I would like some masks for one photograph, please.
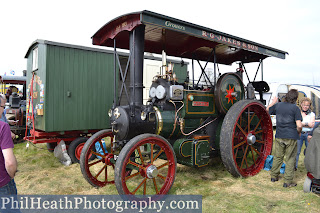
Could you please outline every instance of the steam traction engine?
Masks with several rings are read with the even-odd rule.
[[[109,113],[112,128],[98,132],[88,139],[81,153],[80,164],[83,175],[90,184],[96,187],[101,187],[114,182],[120,194],[167,194],[174,183],[177,163],[197,167],[207,166],[214,153],[220,153],[223,162],[228,171],[234,176],[246,177],[255,175],[262,169],[265,159],[271,152],[273,136],[271,120],[262,103],[262,93],[268,90],[268,85],[263,81],[250,81],[244,65],[250,62],[259,62],[259,68],[263,59],[269,56],[275,56],[285,59],[285,52],[268,47],[236,37],[148,11],[144,11],[136,13],[128,14],[111,21],[101,28],[93,37],[93,44],[114,47],[115,62],[114,69],[115,83],[119,67],[122,85],[114,85],[114,104]],[[166,62],[166,54],[173,56],[190,59],[194,68],[194,59],[198,62],[202,71],[201,75],[207,82],[208,86],[204,87],[194,80],[179,83],[174,70]],[[155,76],[149,91],[149,99],[146,105],[143,104],[143,86],[142,81],[144,51],[163,54],[163,65],[159,74]],[[221,74],[217,81],[210,79],[204,71],[209,61],[214,63],[214,72],[218,71],[218,64],[230,64],[240,60],[238,72]],[[119,60],[117,53],[117,48],[130,49],[130,54],[125,70],[118,66]],[[245,88],[242,80],[243,71],[248,76],[249,84]],[[123,95],[128,101],[128,105],[119,105]],[[260,93],[261,101],[255,100],[254,89]],[[128,90],[125,82],[126,77],[130,77],[130,86]],[[200,61],[206,61],[204,66]],[[97,157],[92,160],[93,155]]]

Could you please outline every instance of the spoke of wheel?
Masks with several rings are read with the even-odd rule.
[[[247,156],[245,159],[246,164],[246,168],[250,167],[248,165]],[[247,151],[247,153],[248,153],[248,152]]]
[[[130,159],[129,162],[126,164],[130,164],[139,168],[145,170],[145,168],[143,166],[131,161]]]
[[[254,133],[256,134],[256,135],[264,131],[263,130],[262,128],[261,130],[260,130]]]
[[[245,151],[245,150],[243,146],[241,146],[242,152],[243,154]],[[241,159],[241,156],[240,157]]]
[[[166,180],[166,177],[162,176],[163,175],[158,174],[158,177],[164,180]]]
[[[144,185],[143,194],[146,195],[146,182],[145,180]]]
[[[254,155],[253,148],[254,147],[250,146],[251,151],[253,160],[255,165],[256,165],[256,161]]]
[[[169,161],[167,161],[167,162],[163,164],[156,168],[158,169],[158,170],[164,167],[164,166],[169,165]]]
[[[153,161],[155,161],[160,155],[163,151],[162,147],[158,154],[154,157]]]
[[[106,167],[105,170],[105,182],[107,182],[108,178],[108,174],[107,176],[108,171],[107,173],[108,167]]]
[[[261,153],[253,147],[251,145],[251,147],[260,157]]]
[[[143,157],[141,153],[140,147],[140,145],[137,149],[139,156],[141,160],[141,163],[143,166],[144,162]]]
[[[247,136],[247,134],[237,122],[236,125],[245,136]]]
[[[235,154],[235,160],[237,158],[237,154],[239,149],[239,147],[238,147]]]
[[[251,118],[249,123],[251,123],[255,115],[255,111]],[[249,115],[249,117],[250,117],[250,116]]]
[[[102,158],[106,158],[106,156],[104,155],[102,155],[99,153],[92,151],[91,153],[97,156],[100,156]]]
[[[250,132],[250,110],[248,106],[248,132]]]
[[[255,141],[258,143],[265,144],[265,141],[257,140]]]
[[[153,159],[153,150],[154,144],[153,143],[149,144],[151,145],[151,151],[150,149],[151,155],[150,153],[151,164],[152,164],[154,160]]]
[[[129,176],[125,177],[125,180],[127,180],[136,176],[140,174],[140,172],[136,172],[138,173],[135,173]]]
[[[156,182],[155,178],[151,179],[153,180],[153,183],[157,194],[159,194],[158,188]]]
[[[101,140],[100,138],[99,143],[102,149],[104,154],[106,154],[106,152],[103,145],[101,141]]]
[[[97,180],[97,178],[102,172],[106,167],[107,166],[106,163],[100,171],[99,171],[95,177]]]
[[[140,187],[146,182],[147,178],[144,178],[143,180],[132,193],[133,194],[135,194]]]
[[[246,143],[246,140],[242,141],[244,142],[241,142],[233,147],[235,148],[233,149],[237,148]]]
[[[255,132],[259,125],[260,125],[261,121],[260,119],[258,123],[256,126],[253,131]],[[257,134],[256,132],[255,134]],[[261,131],[261,130],[260,129],[260,131]]]
[[[102,159],[100,160],[99,160],[93,163],[88,164],[89,168],[90,167],[98,163],[103,161],[103,159]]]
[[[240,168],[242,168],[244,161],[245,160],[246,162],[246,155],[248,148],[249,145],[247,145],[245,150],[241,164]]]

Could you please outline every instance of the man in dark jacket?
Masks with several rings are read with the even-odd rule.
[[[293,183],[295,162],[297,151],[297,140],[299,139],[299,135],[302,129],[302,116],[299,108],[295,104],[298,97],[298,90],[292,89],[286,94],[284,102],[277,103],[278,99],[276,96],[273,100],[271,104],[267,107],[267,111],[271,114],[276,115],[276,131],[274,147],[273,153],[274,155],[273,165],[271,169],[271,181],[273,182],[278,181],[281,166],[283,163],[284,158],[286,155],[286,167],[284,177],[284,182],[283,187],[292,187],[298,185],[295,183]]]

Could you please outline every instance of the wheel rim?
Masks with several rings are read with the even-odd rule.
[[[136,195],[141,194],[145,195],[148,194],[150,195],[155,194],[166,194],[170,189],[174,181],[176,167],[174,155],[172,151],[166,142],[156,137],[149,137],[139,141],[133,146],[127,154],[122,167],[121,174],[121,183],[123,190],[125,194],[132,194]],[[130,174],[127,172],[130,171]]]
[[[75,156],[80,162],[80,159],[81,153],[85,144],[86,143],[83,143],[79,144],[76,148],[75,152]],[[90,152],[89,157],[90,160],[92,156],[92,155]]]
[[[85,143],[83,143],[79,144],[76,148],[75,152],[75,156],[79,161],[80,159],[81,153]],[[92,156],[91,154],[90,158]]]
[[[233,155],[233,159],[236,165],[238,172],[244,177],[256,175],[264,166],[264,162],[268,154],[271,152],[273,135],[272,127],[269,114],[266,111],[262,105],[255,102],[249,104],[240,112],[233,129],[232,150]]]
[[[85,159],[84,166],[85,172],[88,178],[89,183],[97,187],[102,187],[108,184],[114,184],[114,154],[111,148],[113,145],[113,135],[111,131],[110,132],[106,132],[96,137],[91,140],[89,138],[88,142],[90,143],[86,149],[84,155]],[[97,142],[102,148],[102,152],[96,151],[95,146]],[[95,155],[98,157],[90,161],[90,156]],[[106,149],[103,146],[103,140],[107,144]]]

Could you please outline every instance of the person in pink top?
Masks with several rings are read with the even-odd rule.
[[[10,128],[8,124],[0,120],[0,197],[5,196],[10,196],[17,197],[17,190],[14,178],[17,171],[17,161],[14,155],[13,151],[14,145],[11,137],[11,133]],[[0,116],[4,109],[6,100],[0,95]],[[0,212],[20,212],[19,210],[1,209],[0,208]]]

